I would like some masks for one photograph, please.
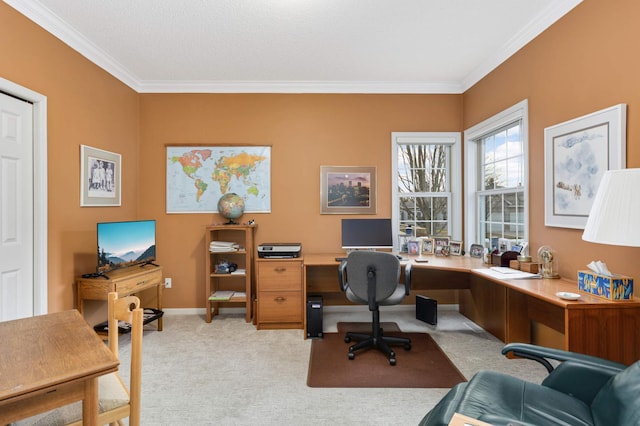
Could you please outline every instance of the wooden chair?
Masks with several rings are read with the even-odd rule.
[[[108,340],[110,349],[118,358],[118,321],[123,321],[131,325],[131,352],[130,381],[128,389],[118,372],[103,376],[99,378],[99,424],[118,424],[123,425],[122,419],[129,417],[129,426],[136,426],[140,425],[140,407],[141,393],[143,310],[140,306],[140,300],[134,296],[118,297],[116,292],[110,292],[108,296]],[[82,425],[82,403],[78,402],[20,421],[16,425],[49,424]]]

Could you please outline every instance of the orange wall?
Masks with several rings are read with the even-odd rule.
[[[95,229],[97,220],[125,220],[137,217],[139,95],[4,3],[0,1],[0,76],[48,97],[48,268],[49,286],[48,291],[49,311],[53,312],[75,307],[74,288],[74,277],[95,269]],[[80,207],[80,144],[120,153],[123,157],[123,170],[122,207]]]
[[[640,31],[635,18],[640,15],[640,3],[634,0],[614,0],[606,1],[586,0],[576,8],[464,94],[464,129],[468,128],[525,98],[529,99],[529,141],[530,237],[533,254],[542,245],[551,245],[556,251],[561,275],[576,280],[577,271],[593,260],[602,260],[615,272],[640,278],[640,249],[615,247],[581,241],[582,230],[544,226],[544,128],[620,103],[627,103],[627,168],[640,168],[640,87],[638,76],[640,57],[636,54]]]
[[[204,259],[203,226],[216,220],[212,214],[166,215],[164,201],[166,144],[272,144],[272,213],[247,215],[258,222],[257,242],[300,241],[306,251],[333,251],[339,248],[339,216],[319,214],[319,165],[372,165],[378,168],[378,216],[390,216],[390,132],[395,131],[462,131],[525,98],[529,98],[530,150],[531,241],[534,249],[548,243],[558,251],[561,274],[571,277],[591,259],[604,259],[614,271],[640,277],[639,249],[624,249],[581,242],[581,231],[543,226],[543,128],[619,103],[628,103],[627,166],[640,168],[640,150],[633,138],[639,134],[637,69],[639,58],[633,52],[640,33],[632,19],[640,13],[640,6],[632,0],[586,1],[463,95],[346,95],[138,94],[0,1],[0,76],[48,96],[49,196],[49,308],[52,312],[74,307],[73,278],[94,268],[95,224],[99,221],[153,218],[158,221],[158,260],[173,279],[173,288],[165,292],[165,307],[203,307]],[[79,208],[79,148],[81,143],[119,153],[123,156],[122,207]]]
[[[378,216],[391,217],[391,131],[461,131],[461,95],[323,95],[247,94],[142,94],[141,98],[140,181],[140,216],[158,219],[158,261],[173,280],[173,288],[164,292],[168,307],[204,307],[205,259],[204,226],[221,219],[215,214],[165,214],[165,144],[263,144],[272,146],[272,211],[268,214],[245,214],[241,220],[255,219],[257,225],[256,242],[301,242],[305,252],[335,252],[340,250],[340,215],[320,215],[320,165],[377,166],[378,188]]]

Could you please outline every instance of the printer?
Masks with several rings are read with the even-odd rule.
[[[300,257],[301,253],[301,243],[263,243],[258,246],[258,258],[296,258]]]

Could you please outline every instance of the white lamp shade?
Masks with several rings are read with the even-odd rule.
[[[583,240],[596,243],[624,246],[640,246],[640,169],[632,169],[610,170],[605,173],[601,181],[589,215],[587,221],[582,238]]]

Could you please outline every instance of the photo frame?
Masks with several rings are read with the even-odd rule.
[[[450,241],[449,244],[450,251],[450,255],[455,256],[461,256],[463,251],[462,246],[462,241]]]
[[[434,249],[433,238],[423,237],[421,239],[421,254],[432,254],[434,253]]]
[[[320,206],[321,214],[376,214],[377,172],[376,167],[364,166],[320,166]]]
[[[409,240],[407,244],[408,250],[409,251],[407,251],[409,255],[419,255],[420,253],[420,241],[416,240]]]
[[[434,245],[434,247],[441,247],[448,246],[450,241],[450,238],[448,237],[433,237]]]
[[[545,164],[545,226],[584,229],[599,184],[605,171],[624,168],[626,164],[626,104],[620,104],[568,121],[544,129]]]
[[[471,244],[469,251],[469,253],[470,257],[479,258],[483,257],[484,248],[482,245],[478,244]]]
[[[121,206],[121,155],[119,154],[84,145],[81,145],[80,156],[80,203],[81,207],[116,206]]]

